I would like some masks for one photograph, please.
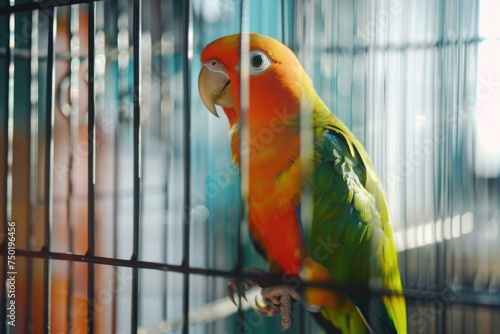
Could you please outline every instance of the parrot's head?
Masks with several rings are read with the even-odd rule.
[[[249,124],[261,128],[270,126],[277,117],[283,122],[296,118],[300,111],[300,101],[304,82],[311,82],[294,53],[287,46],[272,38],[250,32],[249,37],[249,110]],[[222,106],[228,118],[233,131],[237,126],[240,115],[240,52],[241,34],[236,34],[220,38],[207,45],[201,55],[202,68],[199,75],[198,84],[200,97],[204,104],[211,113],[218,116],[215,105]]]

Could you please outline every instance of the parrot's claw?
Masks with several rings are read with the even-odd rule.
[[[264,302],[259,301],[256,296],[255,300],[255,304],[256,306],[255,310],[258,314],[266,316],[274,316],[280,312],[280,306],[279,304],[275,304],[269,300],[264,300]]]
[[[252,282],[246,280],[240,281],[239,280],[239,285],[237,280],[230,280],[228,283],[227,289],[228,297],[237,307],[238,305],[235,298],[235,294],[236,294],[247,301],[245,291],[249,288],[254,285]]]
[[[306,304],[302,299],[299,291],[294,287],[284,284],[286,285],[281,285],[266,287],[262,289],[261,293],[263,297],[264,303],[256,301],[257,308],[258,308],[257,312],[264,315],[273,316],[279,312],[281,313],[282,319],[281,323],[282,327],[281,330],[284,332],[288,331],[292,326],[292,322],[293,302],[298,301],[302,302],[305,308],[310,311],[315,313],[320,311],[322,307]]]

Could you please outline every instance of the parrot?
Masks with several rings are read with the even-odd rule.
[[[269,272],[287,278],[299,277],[307,286],[300,291],[283,280],[283,284],[262,288],[261,293],[267,303],[257,302],[257,310],[269,316],[281,312],[283,332],[291,328],[291,302],[298,301],[314,314],[327,333],[406,333],[406,304],[399,270],[397,253],[386,196],[371,160],[361,143],[345,125],[330,110],[315,91],[312,81],[291,49],[276,39],[255,33],[240,33],[219,38],[208,44],[201,52],[201,68],[198,78],[198,88],[201,101],[212,114],[219,117],[216,105],[222,108],[229,122],[230,148],[233,163],[246,171],[248,180],[242,191],[248,215],[248,230],[254,245],[269,265]],[[241,47],[243,37],[248,41],[248,62],[245,66],[248,88],[248,103],[243,111],[241,89],[242,82]],[[320,283],[340,284],[351,289],[321,287]],[[246,128],[245,137],[240,127],[242,122]],[[388,293],[374,293],[377,289]]]

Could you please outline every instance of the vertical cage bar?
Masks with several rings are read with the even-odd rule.
[[[88,39],[88,131],[88,247],[87,254],[94,257],[95,249],[95,178],[96,168],[95,153],[96,149],[95,134],[95,120],[96,116],[95,111],[95,21],[96,15],[95,10],[96,6],[93,0],[89,4]],[[94,276],[95,268],[93,263],[88,263],[87,292],[87,319],[88,333],[92,334],[94,331]]]
[[[287,33],[287,29],[286,28],[288,25],[287,11],[286,0],[280,0],[280,32],[281,42],[287,45],[289,33],[288,35]]]
[[[184,35],[183,38],[184,45],[183,60],[183,104],[184,108],[183,119],[183,137],[184,153],[183,157],[184,165],[184,202],[183,209],[184,223],[183,237],[184,241],[183,246],[183,258],[182,265],[187,272],[184,272],[183,289],[183,334],[189,334],[189,274],[187,271],[190,265],[190,183],[191,185],[190,172],[191,155],[190,130],[191,123],[190,106],[190,68],[192,56],[192,34],[190,1],[188,0],[183,2],[183,17],[184,21],[183,30]]]
[[[79,5],[72,5],[70,9],[70,22],[69,26],[70,46],[70,102],[68,113],[69,123],[69,155],[68,192],[67,203],[68,251],[73,253],[74,240],[73,229],[77,221],[76,217],[77,205],[75,199],[74,189],[75,185],[75,149],[78,139],[79,100],[79,86],[80,52],[79,47],[80,43],[79,34]],[[71,330],[72,305],[73,287],[73,262],[68,262],[68,279],[67,318],[67,328],[68,334]]]
[[[17,270],[8,259],[7,245],[9,240],[8,231],[10,231],[9,225],[12,220],[12,175],[13,153],[14,110],[14,55],[15,37],[14,33],[15,23],[15,18],[14,13],[10,12],[6,21],[8,34],[6,46],[5,61],[7,77],[6,91],[5,94],[3,122],[4,127],[3,132],[6,136],[4,140],[4,151],[6,156],[4,162],[4,201],[4,219],[3,230],[4,240],[1,241],[5,248],[5,254],[3,257],[1,281],[3,285],[1,312],[4,330],[8,321],[7,317],[8,283],[7,278],[10,272],[14,273],[14,278]],[[10,0],[9,6],[14,6],[14,1]]]
[[[165,136],[163,133],[167,109],[165,100],[169,92],[168,80],[166,79],[166,75],[168,68],[166,64],[167,53],[166,42],[168,38],[166,24],[161,24],[161,35],[160,39],[161,43],[160,54],[160,116],[159,120],[160,126],[160,138],[163,140]],[[167,316],[168,308],[168,272],[164,271],[162,275],[162,310],[161,314],[165,317]],[[168,246],[167,242],[169,234],[168,233],[168,221],[163,225],[162,236],[162,262],[167,264],[168,258]],[[170,7],[164,2],[160,2],[160,18],[166,18]],[[164,211],[168,210],[168,195],[165,198]],[[169,186],[168,181],[165,185],[165,193],[168,194],[168,189]],[[169,167],[166,163],[166,175],[169,175]],[[163,214],[164,219],[168,220],[168,215]]]
[[[249,34],[250,22],[250,18],[249,1],[242,0],[240,10],[240,80],[240,117],[239,122],[240,134],[239,132],[240,140],[240,198],[243,208],[237,227],[237,260],[235,269],[238,275],[238,287],[242,278],[242,271],[244,258],[243,249],[243,233],[242,228],[248,216],[246,201],[248,191],[249,177],[249,156],[242,153],[248,152],[249,132],[247,125],[248,120],[249,94],[249,58],[250,38]],[[237,314],[238,322],[245,324],[245,316],[242,307],[242,296],[238,293],[238,310]]]
[[[174,89],[172,73],[172,67],[175,66],[173,57],[176,39],[172,33],[176,24],[172,19],[175,6],[174,1],[160,2],[161,10],[161,17],[164,18],[162,26],[161,45],[161,74],[160,81],[161,85],[160,116],[160,134],[161,142],[166,144],[171,137],[172,131],[172,111],[174,110],[175,100],[171,98]],[[169,197],[171,184],[169,183],[170,179],[168,176],[165,183],[165,192],[164,215],[166,222],[163,226],[162,237],[163,244],[162,255],[163,262],[167,263],[169,259],[169,246],[168,241],[172,239],[172,235],[169,230],[169,225],[171,222],[168,212],[171,210]],[[169,276],[169,271],[164,271],[163,278],[162,315],[167,318],[169,311],[169,285],[172,280]],[[165,170],[166,175],[171,175],[172,163],[174,159],[172,158],[173,154],[172,148],[167,146]]]
[[[35,214],[38,198],[38,139],[39,135],[38,130],[39,123],[38,114],[38,71],[39,67],[38,54],[38,23],[39,11],[32,11],[31,46],[30,64],[31,70],[30,95],[30,121],[29,125],[30,139],[30,180],[29,184],[30,200],[30,213],[27,234],[27,244],[29,249],[32,249],[32,235],[34,230],[35,218]],[[27,329],[30,334],[33,330],[32,323],[33,323],[32,312],[32,307],[29,306],[32,294],[33,270],[32,268],[33,264],[31,257],[27,257],[27,288],[26,299],[27,311],[26,318],[28,322]]]
[[[139,243],[140,237],[139,233],[140,219],[141,166],[141,91],[141,42],[142,4],[141,0],[134,0],[133,25],[133,83],[134,87],[133,92],[133,178],[133,251],[132,260],[135,261],[139,259]],[[131,332],[136,333],[138,328],[139,300],[139,270],[135,265],[132,270],[133,274],[132,293],[131,326]]]
[[[457,58],[456,63],[456,72],[455,77],[457,78],[454,89],[453,113],[457,115],[458,124],[454,124],[455,128],[451,130],[455,132],[452,136],[452,144],[453,150],[460,152],[460,159],[462,159],[463,149],[462,142],[463,138],[460,134],[462,124],[460,124],[460,109],[462,102],[464,72],[463,65],[465,49],[463,35],[463,5],[463,1],[461,0],[457,3],[458,9],[458,15],[457,34],[458,39],[456,47]],[[464,183],[461,178],[463,165],[454,166],[456,176],[453,178],[458,185],[455,182],[454,192],[454,197],[459,200],[453,206],[455,210],[450,212],[450,217],[458,213],[460,224],[462,223],[465,205],[464,191],[463,187]],[[458,284],[462,284],[466,278],[464,270],[464,259],[466,255],[463,249],[469,245],[462,243],[458,248],[460,248],[457,255],[459,258],[461,268],[457,268],[454,277],[458,276]],[[469,319],[465,313],[466,307],[464,307],[461,322],[462,334],[467,327],[466,323]],[[456,189],[460,189],[459,193],[455,193]]]
[[[121,155],[120,142],[121,134],[125,126],[125,122],[128,112],[128,105],[129,81],[128,77],[129,69],[129,24],[127,8],[127,4],[119,0],[114,0],[112,9],[116,12],[117,36],[116,44],[118,52],[118,63],[116,83],[117,83],[119,100],[119,110],[116,116],[116,125],[114,135],[113,193],[113,258],[118,258],[118,227],[119,205],[119,198],[118,189],[120,181],[120,176],[118,167]],[[112,329],[113,334],[117,332],[117,293],[114,293],[112,299],[113,310]],[[115,265],[113,268],[113,291],[117,291],[118,287],[118,269]]]
[[[437,162],[438,170],[435,193],[436,217],[442,221],[443,223],[441,227],[441,235],[444,235],[446,213],[442,207],[445,207],[444,200],[445,199],[443,170],[445,156],[443,153],[443,143],[439,142]],[[445,239],[441,244],[436,245],[437,261],[436,259],[437,269],[437,283],[438,289],[443,289],[447,274],[446,265],[447,267],[448,246]],[[440,1],[439,6],[440,19],[439,34],[440,38],[445,41],[447,29],[445,27],[444,12],[446,8],[444,1]],[[438,315],[436,323],[436,331],[440,333],[445,333],[447,325],[446,322],[446,314],[450,310],[445,308],[443,312]],[[440,110],[446,110],[446,105],[445,100],[446,92],[442,84],[439,88],[441,98],[439,100]],[[437,126],[441,128],[443,137],[447,134],[443,128],[443,117],[440,113],[436,113]],[[439,76],[442,81],[445,81],[445,67],[442,63],[439,70]],[[444,58],[446,56],[445,49],[445,44],[443,43],[440,47],[441,49],[440,56]]]
[[[249,60],[250,36],[249,38],[250,18],[249,1],[242,0],[241,3],[240,13],[241,17],[240,36],[240,83],[241,81],[240,90],[240,104],[241,115],[239,121],[239,126],[241,130],[240,134],[241,138],[240,156],[241,194],[244,199],[248,191],[248,168],[249,156],[243,154],[243,152],[250,152],[242,145],[247,145],[249,137],[249,133],[247,125],[248,118],[249,96],[249,73],[250,69]]]
[[[55,110],[54,103],[55,96],[54,92],[55,88],[55,48],[57,25],[57,8],[52,7],[47,9],[46,14],[48,17],[48,36],[47,59],[46,86],[45,134],[45,164],[44,199],[45,203],[44,222],[45,237],[44,244],[42,251],[46,253],[50,252],[51,246],[51,238],[53,222],[53,182],[54,148],[54,138],[53,134],[54,128],[54,114]],[[44,300],[43,317],[44,333],[50,333],[50,315],[51,311],[50,302],[51,285],[50,272],[51,269],[50,260],[47,256],[44,260],[44,292],[43,296]]]
[[[183,58],[183,143],[184,185],[183,216],[183,256],[182,267],[184,268],[183,287],[183,327],[182,334],[189,334],[189,276],[188,269],[190,265],[190,208],[191,204],[190,191],[191,183],[190,174],[191,152],[191,139],[190,135],[191,127],[191,84],[190,71],[193,54],[193,30],[191,14],[191,1],[187,0],[183,2],[183,43],[184,47]]]

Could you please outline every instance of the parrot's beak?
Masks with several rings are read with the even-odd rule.
[[[216,64],[213,60],[206,63],[204,63],[200,72],[198,80],[198,88],[201,99],[203,103],[211,113],[217,117],[219,117],[216,109],[215,104],[225,107],[233,108],[234,105],[232,97],[229,91],[229,87],[231,82],[226,72],[222,69],[220,64]]]

